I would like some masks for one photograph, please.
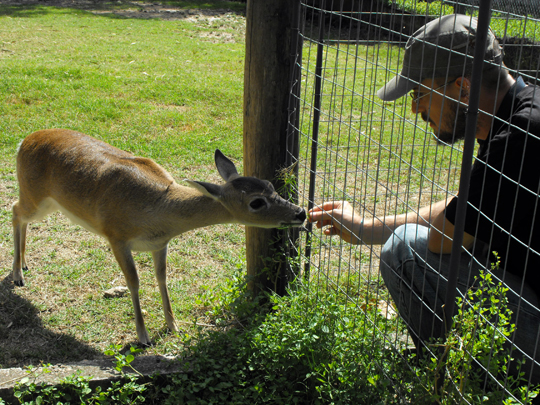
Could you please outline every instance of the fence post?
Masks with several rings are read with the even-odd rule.
[[[276,177],[277,171],[285,167],[287,160],[287,137],[289,94],[291,79],[291,47],[294,31],[295,10],[299,7],[299,0],[248,0],[246,15],[246,46],[244,88],[244,126],[243,130],[244,154],[244,175],[257,177],[273,181],[278,190],[281,182]],[[246,251],[248,282],[248,287],[254,294],[260,289],[275,291],[279,294],[283,294],[287,283],[286,265],[281,254],[277,254],[283,247],[284,231],[246,227]]]

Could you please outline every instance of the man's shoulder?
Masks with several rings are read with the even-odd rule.
[[[517,135],[521,136],[525,134],[531,134],[540,137],[540,86],[532,85],[529,84],[525,87],[514,97],[514,101],[511,106],[512,110],[507,123],[509,125],[503,125],[501,129],[501,135]]]
[[[540,86],[528,83],[515,97],[518,111],[521,109],[540,108]]]
[[[540,136],[540,86],[528,85],[516,96],[516,102],[514,108],[514,112],[510,118],[510,123],[521,128],[529,133]]]
[[[525,87],[517,94],[513,96],[512,101],[508,100],[505,104],[505,108],[511,109],[510,114],[497,115],[492,133],[487,141],[481,144],[477,157],[481,161],[486,162],[489,157],[492,164],[494,159],[503,161],[511,155],[514,159],[527,160],[534,159],[535,164],[540,154],[540,86],[529,85]],[[504,116],[508,117],[506,119],[502,118]]]

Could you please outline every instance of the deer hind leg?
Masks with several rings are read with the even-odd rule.
[[[127,286],[130,292],[134,311],[136,330],[138,338],[141,344],[148,346],[152,344],[146,329],[140,305],[139,292],[139,279],[135,264],[130,249],[126,246],[122,244],[116,244],[111,242],[111,248],[123,272]]]
[[[24,282],[23,269],[27,270],[25,255],[26,237],[27,223],[22,220],[19,211],[17,202],[13,207],[13,233],[14,249],[13,272],[13,281],[16,286],[24,286]]]
[[[31,221],[40,219],[49,213],[57,209],[57,204],[51,199],[44,199],[39,205],[31,204],[22,199],[13,205],[12,212],[13,237],[14,245],[13,276],[15,286],[24,286],[24,278],[22,270],[28,270],[25,257],[26,245],[27,224]]]
[[[161,296],[162,299],[162,303],[166,321],[169,329],[173,332],[178,332],[178,329],[176,325],[171,305],[167,286],[166,281],[166,268],[167,246],[161,250],[152,252],[154,263],[155,272]]]

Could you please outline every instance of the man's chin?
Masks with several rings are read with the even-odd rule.
[[[439,145],[445,145],[450,146],[456,143],[463,138],[460,138],[462,137],[456,136],[452,133],[442,132],[435,132],[435,130],[432,134],[434,138]]]
[[[431,121],[429,121],[428,124],[432,131],[432,134],[438,143],[448,143],[448,139],[453,139],[453,134],[450,134],[446,132],[442,131]]]

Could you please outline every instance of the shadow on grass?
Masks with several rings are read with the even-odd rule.
[[[11,273],[0,282],[0,348],[0,368],[20,367],[28,364],[36,365],[41,362],[53,364],[78,361],[88,359],[106,358],[102,353],[69,335],[59,334],[46,329],[38,315],[39,310],[27,300],[21,297],[14,292],[15,287],[12,281]]]
[[[50,7],[79,10],[110,18],[127,19],[131,18],[138,19],[147,19],[154,18],[170,20],[180,20],[192,17],[193,14],[208,16],[213,16],[230,13],[245,14],[246,2],[219,0],[166,1],[154,1],[150,2],[122,0],[112,1],[82,0],[3,0],[0,5],[0,16],[4,15],[16,18],[30,18],[45,15],[51,13]]]

